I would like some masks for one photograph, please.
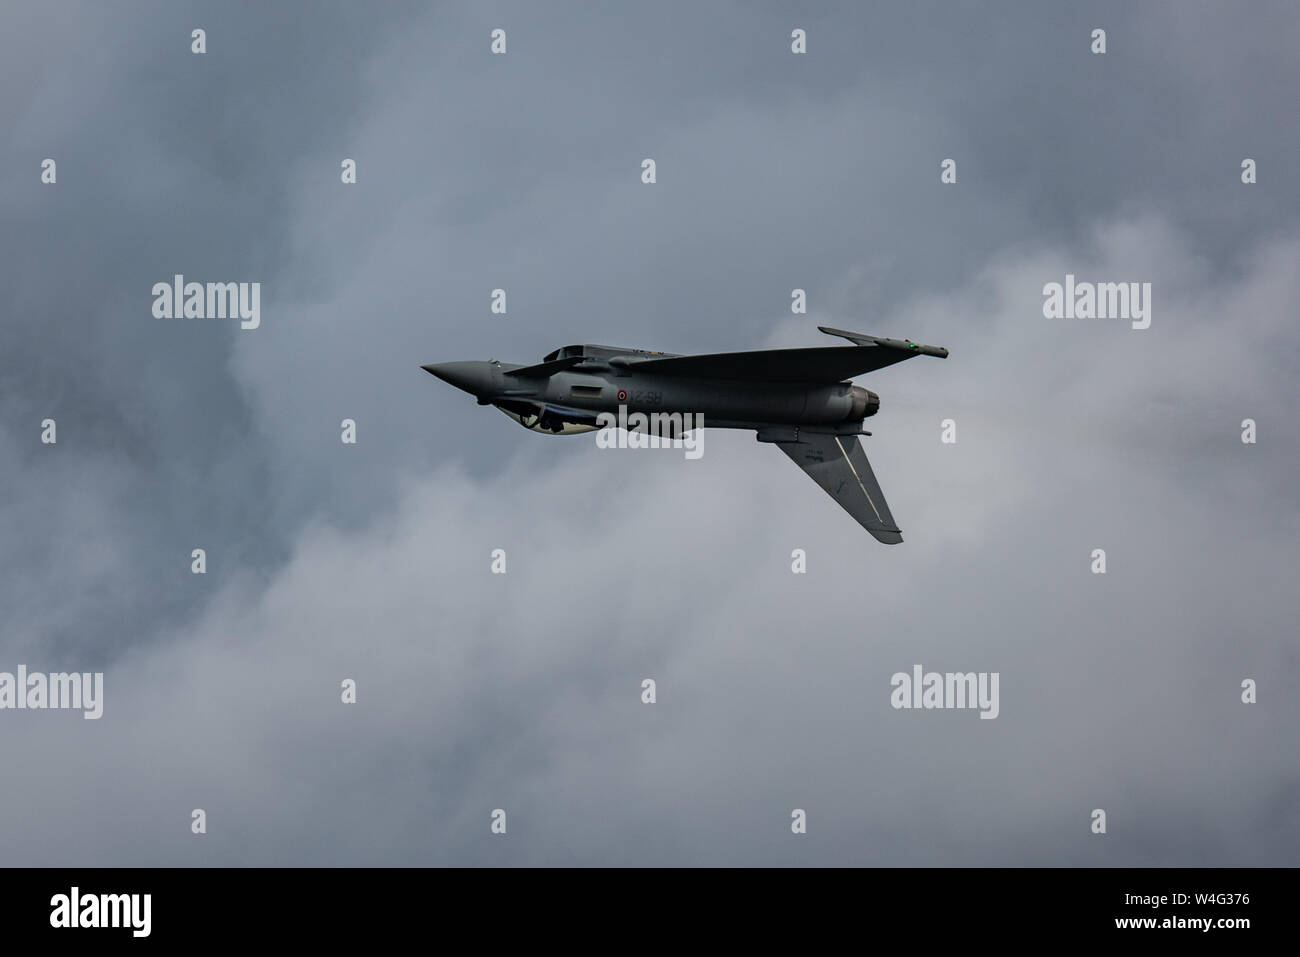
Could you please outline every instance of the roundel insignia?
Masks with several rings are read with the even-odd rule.
[[[627,400],[627,391],[620,389],[617,393],[617,398],[619,402],[623,402]]]

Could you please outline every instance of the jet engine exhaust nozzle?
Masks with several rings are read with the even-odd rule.
[[[853,401],[848,420],[853,421],[874,415],[878,412],[880,404],[880,397],[875,393],[859,386],[853,386],[851,392]]]

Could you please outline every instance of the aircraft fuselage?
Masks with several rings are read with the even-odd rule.
[[[588,360],[573,368],[546,376],[510,375],[527,366],[492,361],[443,363],[424,367],[432,374],[476,396],[481,404],[495,404],[514,417],[510,407],[531,403],[582,413],[618,412],[621,407],[629,413],[675,412],[702,415],[707,426],[727,428],[755,428],[757,424],[836,426],[856,425],[879,409],[877,394],[847,382],[828,384],[771,382],[651,375],[596,360]],[[564,434],[582,430],[539,430]]]

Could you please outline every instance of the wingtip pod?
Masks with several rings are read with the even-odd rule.
[[[886,348],[897,349],[942,358],[948,358],[949,352],[947,348],[911,342],[909,339],[900,340],[852,332],[824,326],[818,326],[819,331],[829,335],[846,339],[860,346],[872,345]]]

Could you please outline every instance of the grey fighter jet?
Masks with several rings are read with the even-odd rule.
[[[821,327],[819,331],[848,340],[853,345],[694,355],[681,355],[596,345],[574,345],[555,350],[537,364],[521,365],[495,361],[455,361],[421,366],[425,371],[475,396],[480,405],[493,405],[530,430],[551,434],[576,434],[602,428],[601,413],[674,413],[702,415],[705,426],[755,430],[757,441],[775,444],[881,543],[896,544],[903,540],[860,443],[865,418],[879,411],[879,395],[845,380],[920,355],[948,357],[945,348]]]

